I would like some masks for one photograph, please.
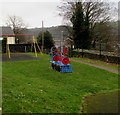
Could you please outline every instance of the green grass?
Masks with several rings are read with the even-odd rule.
[[[41,55],[43,56],[39,56],[45,58],[42,60],[29,61],[13,62],[3,62],[3,94],[3,113],[79,113],[80,111],[80,107],[82,102],[83,96],[91,93],[102,92],[108,92],[119,89],[118,88],[118,75],[113,73],[108,72],[101,69],[100,69],[86,65],[74,62],[71,62],[74,73],[61,73],[51,69],[48,58],[50,57],[47,55]]]
[[[113,64],[104,62],[98,60],[94,60],[85,58],[71,58],[74,59],[79,60],[85,62],[87,62],[95,64],[106,67],[113,69],[117,69],[118,71],[118,65],[117,64]]]
[[[84,102],[82,107],[83,109],[83,111],[82,109],[83,113],[118,113],[119,105],[118,107],[119,97],[120,91],[113,91],[115,92],[103,93],[99,93],[91,95],[85,97]]]

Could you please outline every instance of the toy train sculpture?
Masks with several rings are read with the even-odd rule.
[[[51,57],[50,61],[52,68],[60,72],[64,73],[68,73],[73,72],[71,66],[70,61],[67,57],[66,54],[67,56],[67,48],[65,47],[64,46],[63,51],[61,51],[61,47],[59,50],[59,47],[52,47],[51,50]],[[60,52],[64,52],[62,53]]]

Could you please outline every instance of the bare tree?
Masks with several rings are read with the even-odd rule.
[[[8,16],[7,20],[6,21],[6,25],[12,28],[13,31],[15,35],[17,34],[21,34],[25,33],[27,26],[24,22],[22,18],[18,16],[12,15],[14,16]],[[19,41],[20,42],[25,42],[25,39],[23,39],[24,37],[23,35],[21,39],[21,36],[17,36],[15,37],[17,42]]]
[[[75,12],[76,8],[76,4],[81,1],[82,7],[84,18],[83,22],[80,23],[85,23],[85,27],[86,26],[89,33],[88,39],[93,40],[95,40],[94,36],[94,32],[96,34],[94,31],[98,25],[98,24],[101,25],[101,24],[104,25],[105,23],[105,26],[107,21],[108,23],[111,19],[111,13],[110,15],[111,11],[110,4],[105,2],[101,2],[100,0],[78,0],[80,1],[76,0],[71,0],[71,2],[68,1],[70,0],[63,0],[62,5],[60,6],[58,6],[59,11],[60,11],[59,15],[64,17],[64,20],[67,20],[70,24],[71,22],[71,26],[72,28],[73,24],[71,20]],[[74,38],[74,37],[75,36],[71,37]],[[105,37],[103,36],[102,36],[103,38]],[[106,36],[105,33],[104,35]]]
[[[25,28],[26,30],[27,26],[28,25],[26,25],[21,17],[13,15],[14,16],[8,16],[6,23],[6,25],[11,27],[12,28],[14,33],[17,34],[19,34],[23,32]]]
[[[88,18],[91,25],[89,26],[94,27],[96,23],[100,22],[104,22],[103,23],[109,20],[110,20],[110,8],[109,4],[104,2],[100,2],[100,0],[88,0],[90,1],[86,0],[79,0],[80,3],[81,1],[83,9],[85,18]],[[70,0],[63,0],[62,5],[60,6],[58,6],[58,10],[60,11],[59,14],[61,16],[63,16],[64,20],[70,21],[71,17],[72,18],[74,11],[75,13],[76,6],[75,4],[79,1],[77,0],[71,0],[71,2],[68,1]]]

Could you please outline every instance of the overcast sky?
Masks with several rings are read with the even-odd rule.
[[[42,19],[44,22],[44,26],[47,27],[55,26],[63,24],[62,17],[58,16],[58,13],[57,6],[60,5],[60,1],[62,0],[0,0],[0,8],[1,14],[0,12],[0,17],[2,17],[2,19],[0,21],[0,26],[5,24],[5,21],[8,15],[14,15],[22,17],[22,19],[23,19],[25,23],[27,23],[29,27],[41,27],[42,25]],[[110,1],[113,2],[111,1],[116,2],[120,1],[118,0],[109,0],[110,3]]]
[[[29,27],[40,27],[41,25],[42,20],[44,21],[44,25],[45,27],[54,26],[62,24],[62,17],[58,16],[58,12],[57,7],[59,4],[59,2],[6,2],[2,3],[2,21],[4,25],[6,19],[8,15],[14,15],[22,17],[22,18],[25,22],[26,23],[27,23]]]

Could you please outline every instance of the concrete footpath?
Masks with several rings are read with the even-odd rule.
[[[106,66],[103,66],[91,63],[78,60],[72,59],[69,60],[80,63],[89,65],[95,67],[106,70],[107,71],[117,74],[120,74],[119,70],[114,69],[105,67]]]

